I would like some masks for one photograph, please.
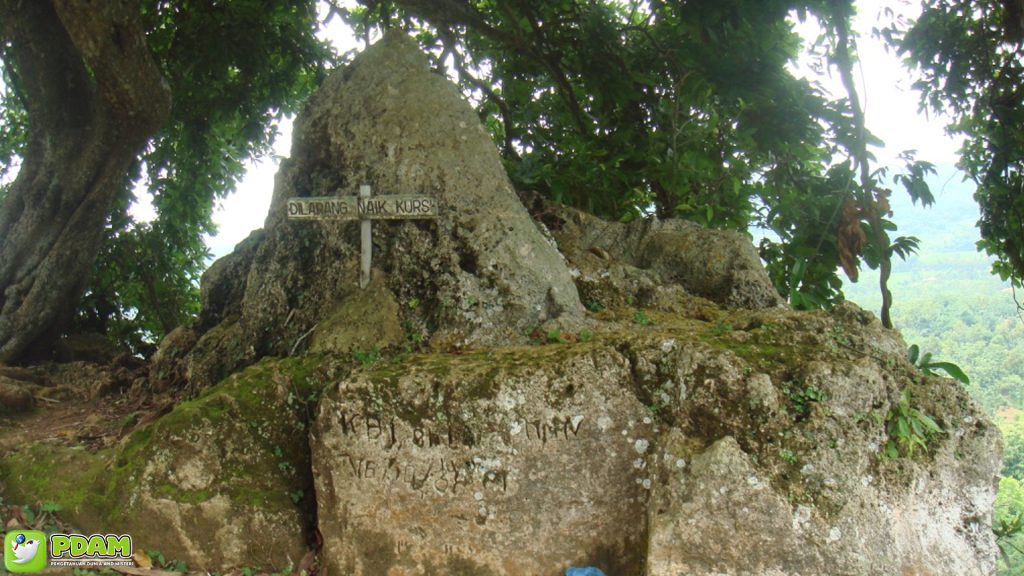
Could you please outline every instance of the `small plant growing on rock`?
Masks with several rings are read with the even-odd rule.
[[[653,322],[650,318],[645,312],[641,311],[636,311],[633,316],[634,322],[642,326],[648,326],[653,324]]]
[[[783,385],[783,391],[787,398],[792,402],[793,414],[795,418],[800,419],[807,416],[810,412],[812,403],[821,403],[828,399],[827,393],[815,386],[811,385],[804,387],[796,380],[788,380]]]
[[[889,439],[886,443],[884,453],[887,458],[897,458],[902,455],[912,459],[915,450],[919,448],[927,452],[927,446],[933,437],[943,432],[940,426],[928,415],[911,405],[911,393],[909,385],[901,391],[900,399],[888,414],[885,424]]]
[[[381,353],[380,349],[378,347],[374,347],[365,352],[358,352],[360,351],[353,352],[353,356],[360,365],[364,367],[367,367],[377,362],[380,357]]]
[[[1006,566],[1011,569],[1014,565],[1008,551],[1015,551],[1019,554],[1023,552],[1012,542],[1015,537],[1024,532],[1024,513],[1018,513],[1015,517],[1009,518],[1000,518],[993,525],[992,530],[996,537],[996,542],[1002,559]]]
[[[831,348],[834,350],[841,348],[853,349],[853,345],[849,336],[841,325],[833,325],[828,332],[828,336],[831,343]]]
[[[908,360],[924,373],[930,375],[936,375],[935,370],[942,370],[955,379],[966,385],[970,385],[970,379],[966,374],[958,365],[951,362],[937,361],[932,361],[932,353],[927,353],[921,354],[919,346],[915,344],[908,347]]]
[[[725,334],[730,333],[734,330],[734,328],[731,323],[719,320],[715,324],[712,328],[712,334],[716,336],[721,336]]]

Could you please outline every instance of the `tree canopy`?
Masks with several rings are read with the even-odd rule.
[[[718,228],[771,230],[759,246],[775,285],[797,308],[825,307],[843,298],[839,269],[856,281],[861,264],[883,269],[880,288],[885,295],[889,261],[917,248],[913,237],[895,237],[883,172],[875,168],[869,146],[878,142],[866,131],[853,76],[857,39],[849,28],[857,4],[851,0],[601,1],[367,0],[352,9],[322,1],[321,14],[343,18],[360,37],[382,29],[402,29],[416,36],[440,69],[452,73],[493,135],[514,183],[608,218],[680,217]],[[273,121],[296,110],[329,69],[342,61],[318,36],[317,3],[274,0],[143,1],[134,17],[173,103],[155,131],[133,148],[103,214],[102,237],[88,282],[66,294],[76,304],[73,324],[51,318],[60,330],[101,331],[139,346],[189,319],[197,307],[197,281],[206,253],[202,242],[215,200],[232,191],[247,158],[266,151],[273,138]],[[1024,243],[1021,229],[999,215],[1015,213],[1012,154],[1007,128],[1021,99],[1014,70],[1020,33],[1010,34],[1011,6],[967,1],[925,2],[922,17],[912,26],[888,28],[885,36],[924,71],[921,85],[928,103],[961,113],[957,128],[975,137],[963,158],[977,167],[984,248],[1001,256],[998,272],[1016,278],[1024,266],[1012,256],[1014,242]],[[47,70],[22,58],[32,43],[15,32],[16,24],[0,29],[5,90],[0,96],[0,174],[33,163],[32,134],[40,124],[27,87]],[[847,97],[832,99],[821,87],[793,75],[791,65],[802,52],[813,48],[843,81]],[[924,179],[932,166],[907,155],[905,170],[890,179],[924,204],[932,201]],[[139,188],[151,194],[159,217],[151,223],[134,222],[127,209]],[[979,120],[993,100],[990,89],[1014,104],[1004,110],[1006,127]],[[811,48],[794,32],[794,20],[817,19],[823,34]],[[13,214],[14,201],[35,194],[16,180],[1,210]],[[24,17],[22,3],[5,0],[3,15],[12,22]],[[969,26],[998,30],[980,44]],[[82,60],[82,43],[71,42],[65,58]],[[40,0],[62,14],[73,0]],[[26,345],[0,355],[12,359],[23,357]],[[0,226],[0,246],[16,240]],[[955,24],[957,10],[969,12],[966,25]],[[997,134],[999,155],[984,151]],[[4,313],[0,310],[0,350],[4,349]],[[985,74],[1002,69],[998,88]],[[0,276],[0,294],[16,294],[7,283]],[[891,298],[883,297],[883,320],[887,322]],[[967,52],[956,43],[975,42]],[[75,25],[58,17],[65,30]]]
[[[1019,0],[925,0],[919,18],[908,27],[892,27],[886,31],[886,38],[905,55],[907,62],[919,71],[919,79],[915,86],[921,93],[923,106],[951,115],[955,121],[947,129],[966,138],[958,165],[977,186],[975,197],[981,209],[979,249],[995,257],[992,271],[1019,288],[1024,277],[1024,196],[1021,192],[1024,181],[1024,62],[1021,57],[1024,34],[1024,3]]]
[[[243,172],[245,159],[268,151],[275,132],[273,121],[295,111],[321,79],[324,67],[334,61],[333,51],[314,36],[317,29],[316,6],[312,1],[255,0],[166,2],[153,0],[134,5],[148,48],[173,103],[166,119],[144,145],[132,151],[129,165],[116,183],[117,193],[106,210],[103,238],[94,267],[76,309],[72,326],[65,321],[62,328],[106,333],[139,346],[145,338],[159,337],[194,315],[198,306],[198,277],[205,265],[203,234],[212,230],[211,212],[216,199],[230,193]],[[9,169],[14,158],[32,153],[25,148],[33,126],[26,80],[44,71],[24,64],[17,58],[18,40],[5,34],[3,43],[4,81],[7,87],[2,96],[3,114],[0,123],[0,173]],[[150,195],[158,217],[150,223],[135,222],[128,212],[136,188]],[[11,8],[10,22],[18,20],[20,8]]]

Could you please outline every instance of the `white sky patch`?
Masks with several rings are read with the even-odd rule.
[[[947,117],[938,117],[919,110],[919,94],[911,88],[914,80],[911,72],[904,67],[898,55],[885,47],[884,41],[871,35],[873,28],[885,28],[891,19],[884,11],[888,8],[908,19],[916,18],[919,13],[919,6],[902,0],[858,0],[853,26],[856,36],[858,61],[854,73],[868,131],[885,142],[885,147],[871,149],[879,165],[899,169],[903,163],[897,159],[900,153],[907,150],[917,150],[917,159],[948,165],[955,164],[963,138],[955,139],[945,134],[945,127],[951,120]],[[833,68],[828,70],[820,60],[820,56],[805,52],[791,72],[796,76],[820,84],[833,98],[847,97],[838,72]],[[816,20],[810,16],[803,24],[795,20],[795,31],[805,39],[805,47],[811,46],[821,31]]]
[[[217,233],[205,238],[212,255],[210,262],[231,252],[236,244],[242,241],[254,230],[262,227],[269,210],[273,192],[275,176],[280,166],[281,159],[290,157],[293,119],[289,117],[276,124],[278,134],[275,139],[272,153],[246,162],[246,172],[233,194],[217,202],[214,212],[213,219],[217,227]],[[318,17],[323,25],[317,34],[318,38],[330,41],[339,55],[354,49],[363,49],[362,40],[355,37],[340,17],[334,16],[325,22],[329,12],[325,4],[320,4]],[[342,7],[351,9],[358,4],[354,1],[337,2]]]

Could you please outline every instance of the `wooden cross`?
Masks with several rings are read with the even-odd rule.
[[[349,196],[294,198],[287,200],[287,219],[292,220],[361,220],[361,264],[359,285],[362,289],[369,285],[372,253],[372,220],[409,219],[433,219],[437,217],[437,202],[435,198],[425,195],[404,194],[371,196],[371,186],[364,184],[360,186],[359,197]]]

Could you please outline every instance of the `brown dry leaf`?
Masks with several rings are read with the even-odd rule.
[[[892,211],[888,200],[891,194],[891,191],[887,189],[877,189],[874,194],[875,198],[875,208],[879,216],[888,217],[892,217]]]
[[[854,201],[848,198],[843,205],[837,229],[839,259],[845,273],[852,281],[856,282],[859,274],[859,259],[866,241],[866,237],[861,227],[861,212]]]
[[[40,512],[36,517],[35,521],[31,527],[34,530],[42,530],[42,529],[50,515],[49,513],[45,512]]]
[[[138,550],[133,552],[132,559],[137,567],[145,569],[151,569],[153,566],[153,562],[146,552],[142,550]]]
[[[20,526],[28,526],[29,524],[26,516],[20,506],[12,506],[10,509],[11,517],[7,523],[7,528],[16,528]]]

